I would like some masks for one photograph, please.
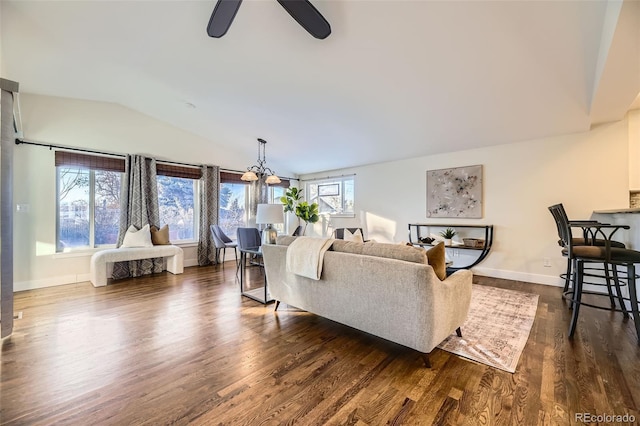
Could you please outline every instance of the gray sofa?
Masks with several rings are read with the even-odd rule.
[[[391,244],[334,242],[333,249],[325,253],[321,279],[317,281],[288,272],[286,266],[286,252],[293,237],[279,238],[277,245],[263,245],[263,256],[270,295],[277,301],[276,310],[281,302],[411,348],[421,352],[426,365],[430,366],[428,354],[447,337],[460,328],[467,316],[471,299],[472,271],[459,270],[441,282],[427,262],[426,255],[415,248]]]

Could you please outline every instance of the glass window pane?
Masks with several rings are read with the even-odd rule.
[[[219,224],[225,234],[232,239],[236,241],[237,227],[247,227],[246,216],[247,207],[246,203],[248,200],[246,196],[246,191],[247,185],[236,183],[221,183],[220,199]]]
[[[90,179],[90,171],[77,168],[58,167],[58,250],[63,250],[78,247],[89,247],[90,241],[89,207],[90,197],[89,185]]]
[[[270,203],[275,204],[282,204],[280,199],[285,193],[285,187],[271,187],[271,198]],[[273,224],[273,228],[280,234],[285,234],[285,223],[280,224]]]
[[[333,215],[354,215],[355,211],[354,206],[354,179],[351,177],[329,179],[307,183],[306,187],[308,200],[311,203],[316,202],[319,206],[319,213]]]
[[[120,205],[120,185],[122,173],[106,171],[95,171],[95,209],[94,213],[95,229],[95,245],[112,245],[117,243],[119,227]]]
[[[157,176],[159,204],[160,220],[159,226],[169,225],[170,239],[173,242],[184,240],[196,240],[196,235],[194,225],[194,217],[196,193],[195,192],[195,181],[191,179],[171,177],[167,176]]]

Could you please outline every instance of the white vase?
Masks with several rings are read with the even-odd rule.
[[[444,239],[444,242],[445,246],[452,246],[452,239]]]

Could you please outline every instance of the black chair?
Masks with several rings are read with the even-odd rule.
[[[216,248],[215,259],[216,257],[216,263],[219,263],[219,254],[222,249],[223,253],[222,263],[224,266],[224,262],[226,255],[226,248],[232,248],[234,249],[236,265],[238,262],[237,247],[237,243],[235,243],[224,233],[219,225],[211,225],[210,228],[213,241]]]
[[[364,233],[362,229],[363,228],[336,228],[334,231],[334,235],[336,239],[344,239],[344,230],[346,229],[353,234],[354,233],[359,229],[362,236],[364,241]]]
[[[299,225],[294,231],[292,235],[293,236],[301,236],[303,232],[303,226],[301,225]]]
[[[572,237],[572,241],[573,246],[581,246],[588,245],[605,246],[606,240],[599,238],[590,238],[588,229],[590,224],[599,224],[599,222],[594,220],[569,220],[562,203],[549,207],[549,209],[554,217],[558,231],[559,238],[558,243],[561,247],[566,247],[562,239],[562,233],[561,229],[568,223],[573,227],[582,228],[582,237]],[[571,281],[573,260],[565,254],[567,258],[567,268],[566,273],[560,276],[565,279],[563,293],[567,293]],[[626,248],[625,244],[617,241],[610,241],[611,247]],[[602,272],[603,269],[597,268],[588,268]],[[607,272],[608,265],[604,263],[604,271]],[[611,299],[612,307],[615,307]],[[603,277],[600,275],[593,275],[599,277]]]
[[[623,313],[623,318],[628,318],[629,314],[624,301],[630,301],[630,310],[633,316],[639,345],[640,345],[640,317],[636,287],[635,263],[640,263],[640,252],[624,248],[613,247],[611,238],[618,229],[629,229],[629,226],[603,224],[592,221],[587,222],[583,221],[567,221],[561,204],[548,207],[556,222],[563,247],[562,251],[572,262],[572,281],[574,285],[572,289],[564,291],[562,296],[568,299],[573,310],[568,335],[573,338],[581,305],[602,309],[609,309]],[[585,265],[604,264],[606,284],[587,282],[583,279],[591,274],[585,273]],[[608,297],[612,305],[611,308],[593,304],[582,301],[583,294]],[[574,245],[572,230],[576,227],[582,228],[584,243],[594,243],[590,245]],[[583,290],[584,284],[607,286],[607,293]],[[629,291],[629,297],[624,297],[621,290],[621,281],[625,281]],[[612,285],[612,280],[620,308],[615,308]],[[626,267],[626,274],[623,279],[618,272],[618,267]],[[611,266],[613,277],[608,276],[609,266]],[[603,245],[594,245],[598,239],[602,241]]]

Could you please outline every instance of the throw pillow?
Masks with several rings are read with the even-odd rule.
[[[154,245],[170,245],[171,243],[169,239],[169,232],[168,223],[159,229],[155,226],[151,226],[150,230],[152,243]]]
[[[445,261],[446,253],[444,242],[440,242],[428,250],[427,249],[427,254],[428,264],[431,265],[434,271],[438,278],[442,281],[446,278],[446,265]]]
[[[359,228],[354,233],[352,233],[347,229],[345,227],[344,231],[344,235],[343,239],[346,241],[358,242],[363,243],[364,241],[363,236]]]
[[[132,224],[128,229],[124,237],[121,247],[127,247],[131,248],[136,247],[153,247],[153,244],[151,240],[150,226],[147,224],[139,230],[134,226]]]

